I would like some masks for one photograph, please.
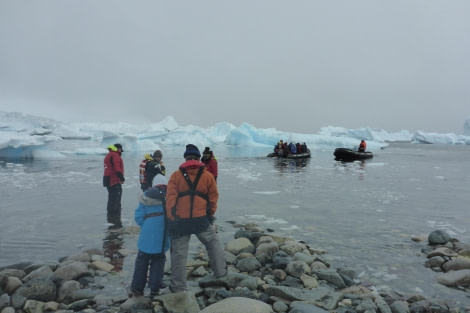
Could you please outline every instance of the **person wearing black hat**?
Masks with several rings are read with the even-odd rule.
[[[204,163],[207,169],[210,173],[214,175],[215,180],[217,181],[218,173],[218,162],[212,151],[211,152],[210,147],[205,147],[205,150],[204,150],[202,155],[201,162]]]
[[[196,146],[192,144],[188,144],[184,153],[185,162],[180,165],[179,170],[173,172],[168,182],[166,201],[166,212],[169,223],[169,227],[171,242],[171,280],[169,288],[172,293],[187,291],[186,280],[186,263],[190,238],[192,234],[196,235],[200,242],[204,244],[208,254],[213,275],[217,278],[227,275],[227,267],[222,246],[219,240],[215,229],[212,225],[214,221],[219,194],[214,176],[206,169],[203,163],[199,161],[201,154]]]
[[[107,188],[108,192],[107,213],[107,219],[108,223],[113,224],[112,228],[118,228],[122,227],[121,218],[121,211],[122,185],[125,181],[124,174],[124,164],[121,155],[123,151],[121,144],[117,143],[108,147],[109,151],[104,160],[103,186]]]

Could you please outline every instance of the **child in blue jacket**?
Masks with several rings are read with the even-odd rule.
[[[165,198],[167,182],[166,178],[160,174],[157,174],[152,183],[152,187],[145,191],[139,198],[139,203],[135,211],[135,220],[141,229],[138,241],[138,254],[135,261],[135,267],[129,296],[143,296],[146,283],[150,290],[150,297],[157,295],[160,289],[164,288],[163,282],[164,268],[166,260],[166,253],[170,247],[169,235],[165,221]]]

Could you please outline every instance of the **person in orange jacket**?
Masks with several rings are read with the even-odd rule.
[[[166,211],[169,224],[171,243],[171,280],[169,288],[172,293],[187,291],[186,278],[186,264],[191,234],[195,234],[200,242],[204,244],[209,256],[211,268],[216,279],[227,274],[227,267],[222,246],[213,225],[217,208],[217,203],[219,195],[217,185],[214,177],[199,160],[201,156],[198,148],[192,144],[188,144],[184,153],[185,162],[180,165],[178,170],[173,172],[168,182],[166,198]]]
[[[366,142],[363,140],[362,139],[359,145],[358,151],[361,152],[365,152],[366,148]]]

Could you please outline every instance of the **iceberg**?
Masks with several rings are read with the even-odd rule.
[[[281,139],[288,142],[305,142],[310,149],[333,150],[338,147],[356,148],[361,139],[366,140],[368,149],[373,151],[384,148],[391,142],[406,142],[420,144],[453,144],[470,145],[470,118],[466,120],[464,127],[465,135],[429,133],[418,131],[413,134],[406,130],[398,132],[389,132],[383,129],[364,128],[350,129],[334,126],[323,127],[317,134],[309,134],[280,131],[274,128],[262,129],[244,122],[239,127],[227,122],[221,122],[205,129],[194,125],[180,126],[171,115],[156,123],[136,125],[122,122],[110,123],[65,123],[52,119],[39,117],[18,112],[10,112],[0,111],[0,157],[5,158],[45,159],[56,158],[64,158],[69,154],[83,155],[92,154],[106,154],[108,145],[119,142],[134,152],[147,151],[150,145],[157,149],[162,145],[183,146],[190,142],[199,146],[211,146],[220,145],[250,147],[272,147]]]

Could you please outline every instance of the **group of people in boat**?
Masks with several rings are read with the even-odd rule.
[[[301,143],[303,144],[290,142],[290,143],[285,142],[281,139],[274,147],[274,152],[276,155],[283,154],[285,155],[290,154],[299,154],[308,152],[308,148],[305,142]]]

